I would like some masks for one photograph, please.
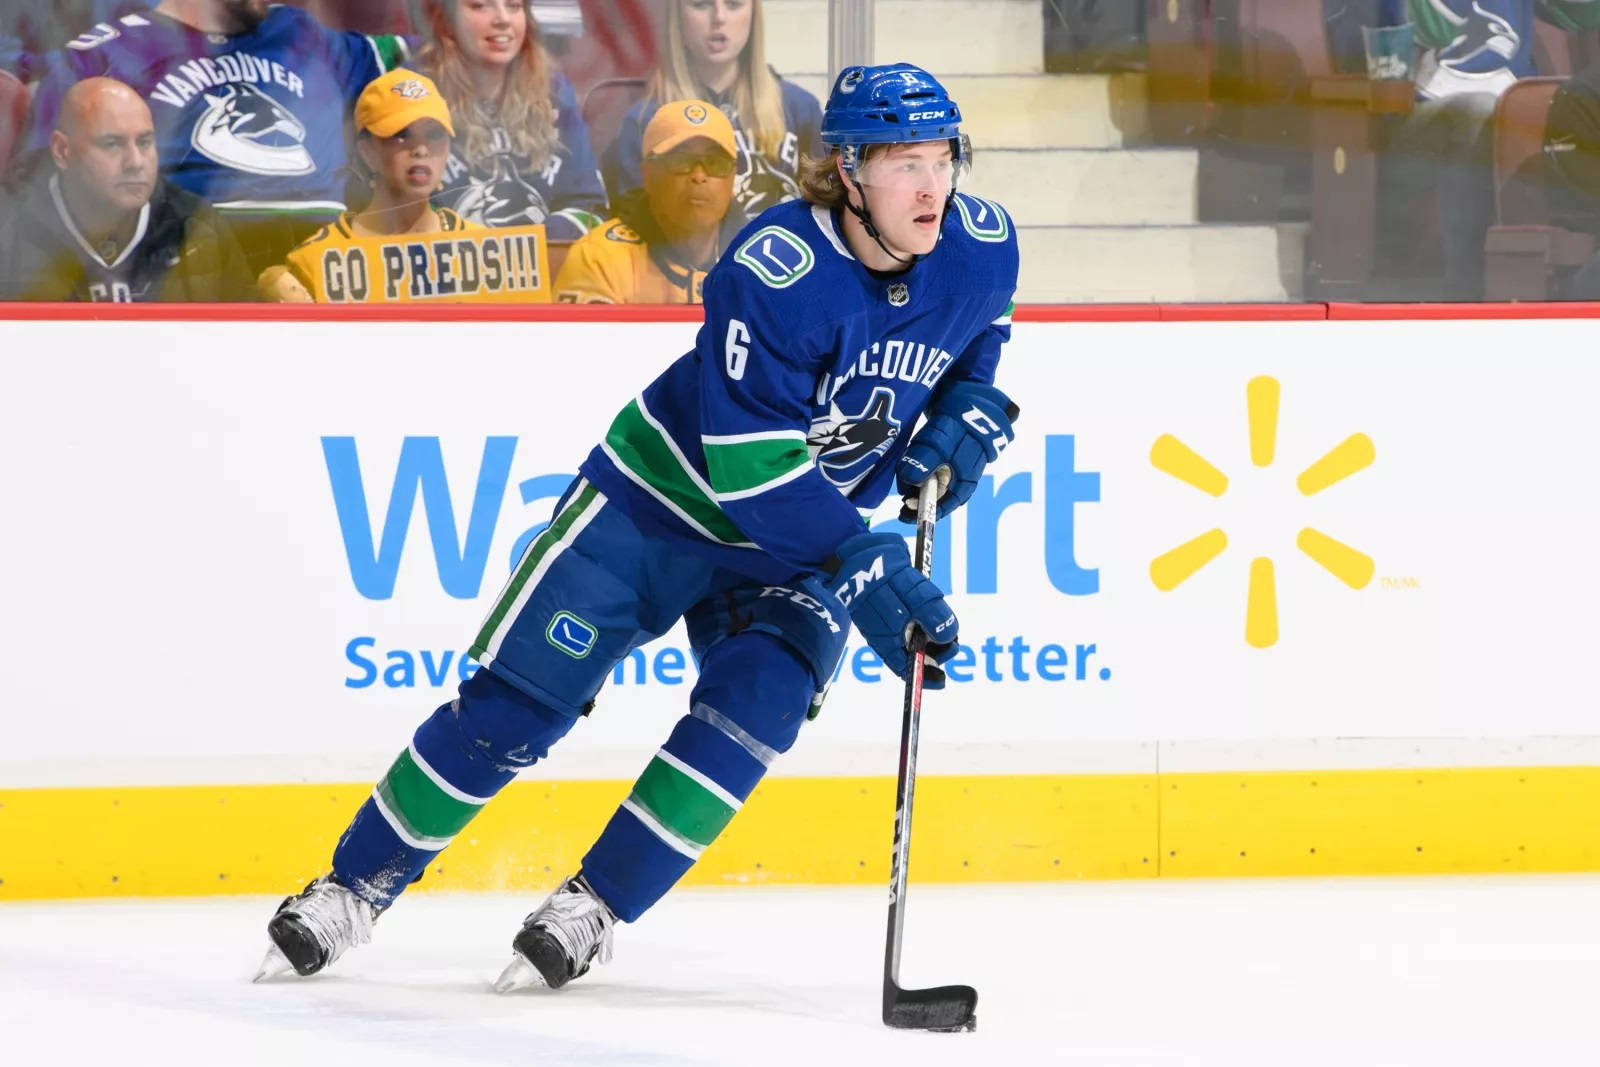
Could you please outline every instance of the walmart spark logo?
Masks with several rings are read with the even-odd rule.
[[[1376,449],[1368,436],[1356,432],[1302,471],[1295,482],[1301,494],[1309,498],[1374,463]],[[1150,460],[1157,469],[1213,497],[1221,497],[1229,485],[1226,475],[1175,437],[1167,433],[1154,442]],[[1252,647],[1265,648],[1277,643],[1279,632],[1274,562],[1266,556],[1251,561],[1247,595],[1246,640]],[[1364,588],[1373,578],[1374,564],[1369,556],[1309,526],[1297,535],[1297,548],[1353,590]],[[1150,565],[1151,580],[1162,592],[1173,590],[1224,551],[1229,541],[1221,528],[1208,531],[1155,558]],[[1251,461],[1257,467],[1270,467],[1275,457],[1280,387],[1276,379],[1260,375],[1246,385]]]

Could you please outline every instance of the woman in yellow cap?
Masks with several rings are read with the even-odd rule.
[[[446,232],[465,229],[468,225],[451,210],[432,206],[429,197],[441,185],[454,131],[449,109],[432,80],[412,70],[394,69],[369,83],[358,98],[354,111],[357,155],[373,193],[367,205],[357,213],[347,211],[291,252],[285,265],[269,267],[257,282],[266,299],[287,302],[312,302],[313,280],[325,249],[357,238]]]

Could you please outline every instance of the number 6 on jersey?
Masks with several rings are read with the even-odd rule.
[[[726,369],[729,378],[736,381],[743,378],[749,352],[747,345],[752,339],[748,329],[743,322],[737,319],[730,319],[725,344]]]

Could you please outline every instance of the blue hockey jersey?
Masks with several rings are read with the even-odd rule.
[[[210,35],[155,11],[130,13],[96,27],[50,56],[35,95],[29,149],[44,149],[64,94],[77,80],[102,74],[125,82],[147,100],[154,118],[162,176],[221,208],[335,211],[343,209],[346,155],[344,125],[362,88],[373,78],[399,64],[407,52],[403,39],[389,35],[371,36],[330,30],[296,7],[274,5],[257,29],[233,36]]]
[[[770,209],[745,227],[708,277],[704,288],[705,318],[694,349],[676,361],[623,410],[582,466],[582,473],[643,528],[751,577],[775,583],[821,570],[843,540],[867,529],[860,511],[874,509],[895,486],[895,467],[929,399],[946,383],[961,380],[992,382],[1002,344],[1009,339],[1011,302],[1017,282],[1018,256],[1015,229],[1005,211],[990,201],[961,194],[947,215],[935,250],[904,273],[871,272],[851,254],[830,211],[799,200]]]

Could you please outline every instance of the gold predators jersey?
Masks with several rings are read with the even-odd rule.
[[[701,303],[705,271],[683,267],[647,246],[640,234],[617,218],[589,231],[572,246],[555,280],[556,302],[633,304],[637,303]]]

